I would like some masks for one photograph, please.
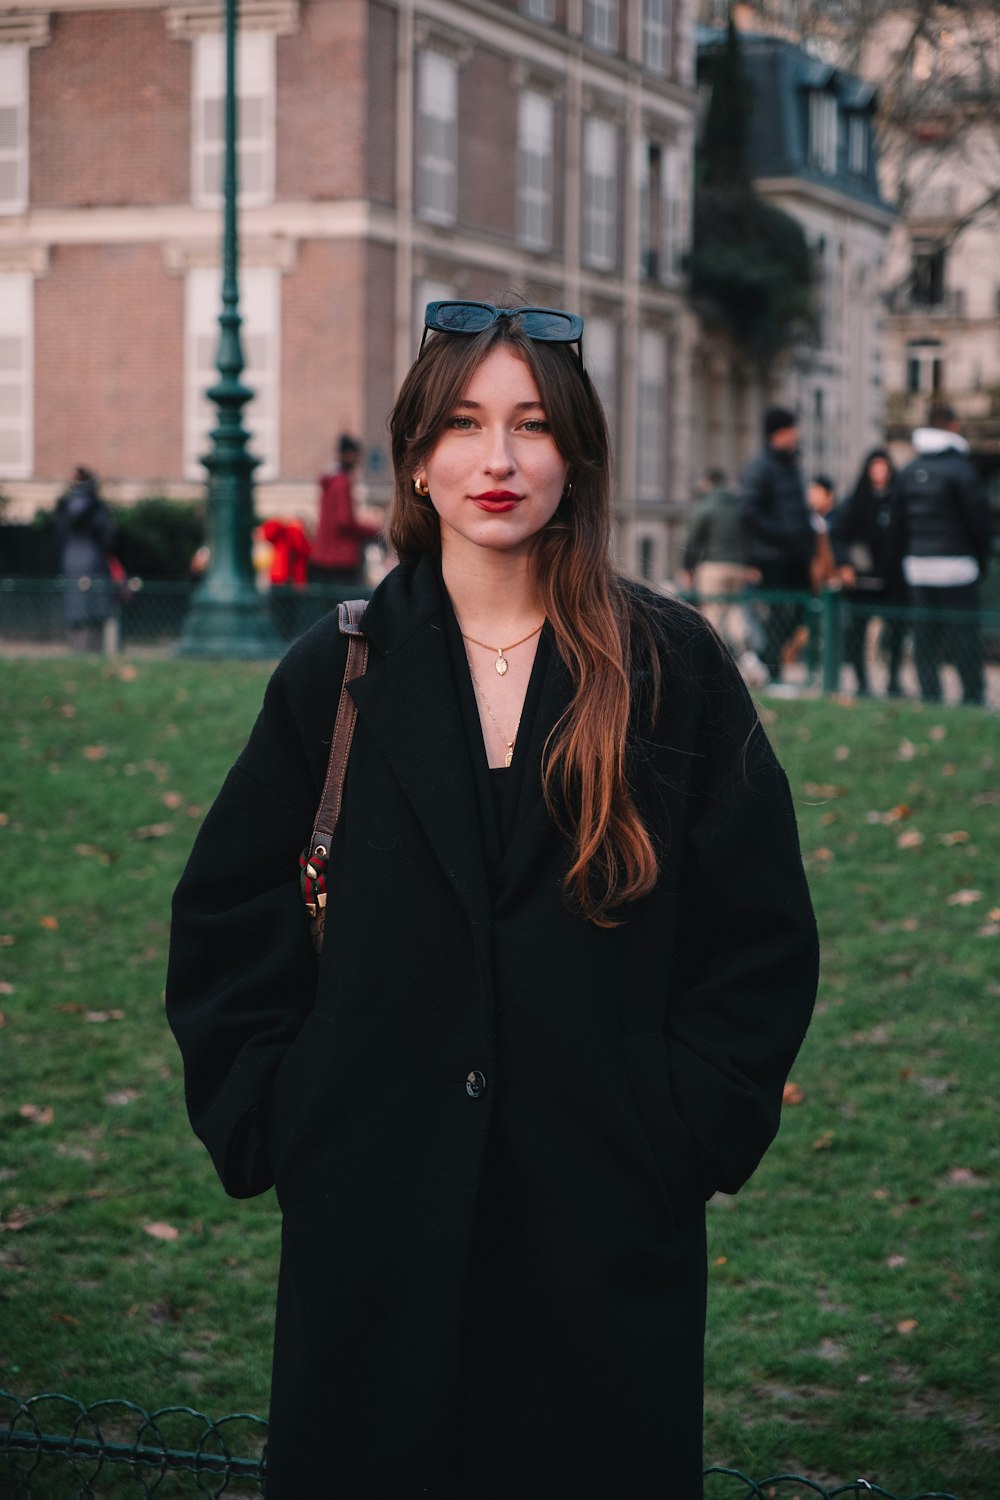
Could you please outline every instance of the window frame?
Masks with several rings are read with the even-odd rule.
[[[0,215],[15,215],[27,212],[29,205],[29,117],[30,99],[29,76],[29,48],[25,45],[0,46],[0,110],[10,110],[14,116],[13,145],[0,150],[0,164],[9,163],[13,166],[14,190],[8,198],[0,198]]]
[[[673,9],[671,0],[642,0],[640,43],[641,64],[646,70],[661,76],[669,75],[672,65],[672,40]]]
[[[458,220],[458,164],[459,63],[439,48],[429,46],[419,49],[416,62],[414,162],[414,212],[424,221],[452,226]],[[442,69],[440,79],[448,78],[447,89],[437,88],[432,74],[433,67]],[[434,110],[434,106],[443,103],[449,105],[449,114]],[[439,140],[445,149],[438,149]]]
[[[276,33],[266,31],[241,31],[237,37],[237,163],[240,203],[247,207],[267,206],[276,200]],[[194,37],[192,48],[191,204],[199,208],[217,208],[224,202],[225,141],[224,134],[226,36],[220,32],[210,32]],[[217,138],[206,130],[206,113],[217,104],[221,124]],[[247,185],[247,165],[251,156],[260,163],[260,184]],[[219,165],[219,189],[208,186],[208,161],[217,156]],[[250,104],[260,100],[260,127],[251,134],[248,117]]]
[[[596,50],[613,54],[618,52],[620,47],[620,19],[619,0],[584,0],[583,15],[583,34],[585,43]]]
[[[19,433],[20,458],[5,461],[0,452],[0,480],[29,479],[34,472],[34,276],[29,272],[0,272],[0,359],[3,354],[3,341],[21,344],[19,359],[8,367],[0,367],[0,390],[13,390],[16,404],[20,403],[20,409],[8,415],[0,415],[0,433]]]
[[[594,115],[584,118],[581,160],[581,261],[591,269],[611,271],[617,267],[619,259],[618,220],[618,201],[620,140],[618,127],[611,120]],[[601,170],[600,156],[611,154],[607,170]]]
[[[550,96],[535,89],[524,89],[518,95],[517,120],[516,240],[522,247],[538,252],[551,251],[554,241],[555,123],[555,102]],[[543,119],[545,123],[541,130],[534,129]],[[537,113],[534,122],[529,117],[533,110]]]

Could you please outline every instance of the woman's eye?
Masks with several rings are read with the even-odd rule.
[[[471,430],[474,424],[471,417],[463,415],[455,415],[449,421],[448,426],[452,429],[462,431],[466,431]]]
[[[522,425],[523,430],[534,433],[548,433],[550,429],[547,420],[538,418],[540,419],[528,419]]]

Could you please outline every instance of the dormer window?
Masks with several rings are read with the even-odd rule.
[[[824,90],[812,90],[809,96],[809,161],[811,165],[828,174],[835,175],[837,171],[838,141],[838,113],[836,96]]]
[[[870,123],[866,115],[852,114],[849,119],[848,130],[848,171],[855,176],[867,178],[869,171]]]

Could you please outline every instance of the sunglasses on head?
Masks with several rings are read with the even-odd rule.
[[[422,353],[428,331],[474,335],[484,331],[503,318],[516,318],[525,335],[534,341],[577,344],[582,365],[582,339],[584,320],[581,316],[557,309],[545,307],[524,307],[500,308],[490,303],[474,301],[443,300],[430,302],[425,309],[424,329],[418,356]]]

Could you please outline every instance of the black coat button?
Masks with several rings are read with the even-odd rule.
[[[484,1074],[479,1070],[471,1070],[467,1076],[465,1085],[468,1096],[473,1099],[478,1098],[486,1091],[487,1081]]]

